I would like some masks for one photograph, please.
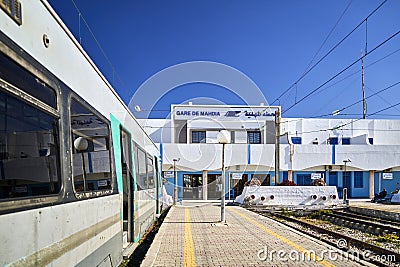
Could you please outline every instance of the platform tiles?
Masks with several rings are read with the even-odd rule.
[[[141,266],[347,266],[361,266],[366,264],[362,259],[362,254],[359,258],[360,262],[356,262],[349,259],[336,247],[332,247],[322,242],[304,235],[265,217],[236,206],[226,206],[226,225],[219,223],[221,210],[219,205],[215,203],[189,207],[176,206],[171,208],[151,246]]]

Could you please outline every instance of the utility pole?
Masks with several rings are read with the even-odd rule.
[[[364,82],[364,56],[362,52],[361,53],[362,70],[362,93],[363,109],[363,119],[366,119],[367,109],[365,97]]]
[[[276,133],[275,148],[275,183],[279,182],[280,176],[279,169],[280,171],[280,112],[279,107],[275,112],[275,129]]]
[[[178,192],[177,179],[176,166],[176,162],[177,162],[181,159],[179,158],[174,158],[173,161],[174,178],[174,188],[173,201],[173,205],[176,205],[178,197]]]
[[[221,130],[218,135],[217,138],[219,143],[222,144],[222,167],[221,172],[222,170],[221,181],[222,184],[221,189],[221,223],[225,223],[226,222],[225,215],[225,145],[229,143],[230,143],[230,133],[226,130]]]

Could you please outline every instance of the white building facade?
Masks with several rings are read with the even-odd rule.
[[[225,146],[225,165],[226,169],[225,188],[229,189],[226,193],[226,198],[231,199],[240,194],[246,182],[255,177],[259,179],[262,185],[269,186],[277,185],[286,180],[292,181],[298,185],[311,185],[313,178],[323,177],[327,185],[336,186],[340,197],[343,188],[348,188],[348,198],[371,198],[385,187],[389,193],[396,190],[400,179],[400,121],[395,120],[282,118],[276,120],[276,112],[280,112],[280,106],[262,106],[190,105],[171,105],[171,119],[153,119],[141,120],[142,125],[154,142],[159,144],[162,157],[162,168],[167,182],[167,189],[172,195],[175,175],[174,164],[176,172],[180,199],[218,199],[221,195],[222,144],[218,144],[217,137],[220,130],[225,129],[231,133],[231,142]],[[279,179],[276,179],[275,160],[276,137],[279,132]]]

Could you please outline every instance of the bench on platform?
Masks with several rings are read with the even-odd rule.
[[[387,204],[391,204],[392,195],[390,194],[386,195],[384,198],[380,198],[374,199],[375,200],[371,202],[378,203]]]

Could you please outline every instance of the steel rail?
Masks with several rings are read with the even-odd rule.
[[[368,220],[379,223],[395,226],[400,228],[400,222],[398,221],[386,219],[378,217],[372,217],[365,215],[364,215],[349,211],[333,211],[333,214],[339,214],[347,216],[350,216],[354,218]]]
[[[349,221],[349,222],[358,223],[361,225],[365,225],[367,227],[371,226],[375,228],[379,228],[382,230],[378,232],[374,231],[370,233],[377,235],[380,234],[385,230],[386,230],[391,233],[396,233],[398,236],[400,233],[400,228],[391,225],[380,223],[382,222],[377,222],[365,219],[355,218],[357,217],[352,217],[352,215],[346,215],[334,213],[323,213],[326,217],[330,217],[333,219],[337,218]],[[320,218],[326,221],[331,221],[332,223],[332,220]]]

